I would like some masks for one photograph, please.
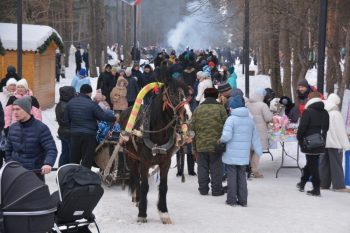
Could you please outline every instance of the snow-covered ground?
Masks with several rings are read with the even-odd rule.
[[[301,172],[297,169],[282,169],[277,180],[275,174],[281,162],[281,148],[271,151],[275,157],[273,162],[269,154],[264,154],[261,160],[261,170],[265,178],[248,181],[248,207],[232,207],[225,205],[225,197],[201,196],[197,190],[198,186],[196,177],[186,176],[186,182],[182,184],[180,179],[175,176],[177,168],[172,168],[169,173],[167,198],[169,213],[173,221],[173,225],[165,225],[161,224],[156,206],[158,194],[157,182],[154,177],[150,178],[150,190],[148,196],[148,223],[140,224],[136,222],[138,210],[132,202],[127,190],[123,191],[120,186],[104,187],[105,192],[94,212],[102,233],[130,232],[134,233],[141,232],[198,232],[203,233],[226,232],[235,233],[240,232],[255,233],[294,233],[329,232],[346,233],[350,232],[350,194],[330,191],[322,191],[322,197],[312,197],[298,191],[295,186],[299,179]],[[50,126],[53,135],[57,136],[57,124],[55,117],[54,108],[43,111],[43,121]],[[269,77],[260,75],[251,78],[251,94],[256,87],[269,87]],[[75,66],[74,61],[68,71],[67,78],[62,80],[56,87],[56,103],[58,100],[58,88],[65,85],[69,85],[73,74]],[[56,172],[53,172],[46,177],[51,192],[57,190],[55,179]],[[244,90],[244,80],[237,66],[238,86]],[[287,143],[286,148],[292,154],[296,154],[296,143]],[[309,71],[308,76],[309,81],[313,84],[315,71]],[[302,167],[305,163],[305,157],[301,154],[300,163]],[[295,161],[287,159],[286,164],[295,165]],[[57,146],[60,152],[60,141],[56,138]],[[96,85],[97,78],[90,80]],[[174,156],[172,167],[176,166]],[[312,188],[309,183],[306,188]]]

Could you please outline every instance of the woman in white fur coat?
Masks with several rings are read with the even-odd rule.
[[[319,169],[321,186],[322,189],[330,189],[332,183],[332,188],[336,191],[344,191],[348,192],[350,189],[345,188],[343,168],[342,164],[343,160],[343,150],[350,150],[350,145],[343,118],[339,110],[340,98],[335,94],[330,94],[327,100],[324,101],[325,107],[329,114],[329,129],[327,134],[326,143],[326,154],[321,154],[320,159]]]

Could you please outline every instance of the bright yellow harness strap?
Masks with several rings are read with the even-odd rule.
[[[129,117],[126,127],[125,131],[129,133],[131,133],[135,124],[136,119],[142,103],[142,101],[144,97],[148,92],[152,90],[156,87],[160,88],[165,85],[163,84],[165,83],[156,82],[152,82],[143,87],[139,93],[138,94],[132,109],[132,111]]]

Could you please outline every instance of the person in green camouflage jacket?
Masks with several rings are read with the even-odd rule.
[[[198,106],[194,112],[192,117],[191,128],[195,133],[193,141],[193,151],[196,156],[198,165],[198,179],[199,187],[198,189],[201,195],[207,195],[209,191],[209,183],[211,180],[212,196],[220,196],[224,194],[222,186],[222,168],[221,155],[215,153],[214,148],[221,135],[221,134],[227,115],[226,111],[222,104],[218,103],[216,100],[218,97],[218,91],[214,88],[208,88],[204,90],[205,101]]]

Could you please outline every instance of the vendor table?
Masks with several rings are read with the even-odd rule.
[[[269,140],[276,141],[281,145],[281,163],[279,168],[277,169],[276,174],[276,178],[278,178],[279,171],[284,168],[296,168],[300,170],[302,172],[301,168],[299,164],[299,144],[297,144],[297,151],[295,155],[291,155],[293,154],[287,152],[285,148],[285,144],[289,142],[297,142],[296,135],[282,135],[284,134],[275,135],[271,134]],[[285,159],[288,158],[289,158],[295,161],[296,163],[296,165],[286,165],[285,163]]]

